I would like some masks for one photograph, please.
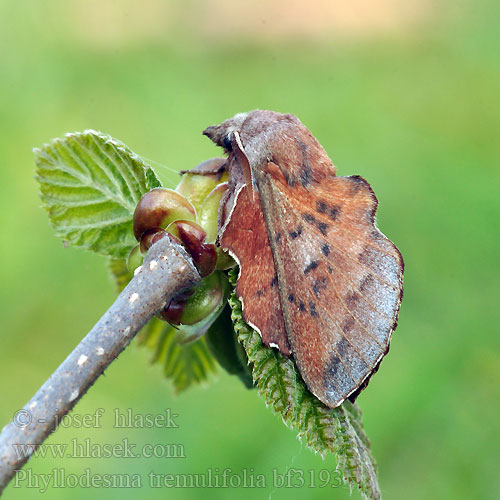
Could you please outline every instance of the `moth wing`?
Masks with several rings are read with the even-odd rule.
[[[395,327],[402,296],[403,260],[396,246],[376,228],[374,218],[378,202],[369,184],[359,176],[343,177],[328,175],[312,186],[295,185],[291,188],[280,167],[270,161],[258,184],[269,240],[278,277],[279,300],[287,337],[299,371],[311,392],[330,407],[336,407],[365,383],[378,366],[389,347],[390,338]]]
[[[222,248],[230,253],[239,264],[240,273],[236,287],[236,292],[242,303],[243,309],[243,318],[260,333],[264,345],[278,347],[283,354],[290,355],[290,347],[286,334],[278,287],[278,281],[271,249],[268,239],[268,235],[258,193],[253,193],[248,185],[244,185],[239,188],[232,206],[232,211],[222,232],[219,240]]]

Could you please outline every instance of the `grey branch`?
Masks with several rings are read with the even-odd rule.
[[[24,453],[28,447],[32,452],[54,431],[64,415],[68,413],[113,360],[124,350],[136,334],[153,316],[159,312],[172,297],[198,283],[200,277],[190,257],[183,248],[173,243],[167,238],[163,238],[152,246],[142,266],[136,270],[136,274],[114,303],[92,329],[24,407],[15,414],[12,422],[5,426],[0,435],[0,494],[15,474],[29,458],[30,453]]]

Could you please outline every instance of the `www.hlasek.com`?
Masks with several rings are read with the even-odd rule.
[[[170,443],[168,444],[156,443],[147,443],[141,446],[131,442],[126,437],[117,443],[94,443],[88,438],[81,440],[74,438],[68,443],[57,443],[43,444],[39,446],[32,444],[13,444],[14,451],[18,459],[26,458],[31,456],[43,458],[75,458],[79,459],[124,458],[186,458],[185,452],[183,444]]]
[[[342,484],[342,478],[339,469],[312,469],[306,470],[295,468],[289,468],[282,472],[277,469],[273,469],[267,474],[258,473],[252,468],[234,471],[230,468],[223,469],[215,468],[210,468],[201,473],[175,474],[168,474],[156,473],[152,471],[143,477],[139,474],[119,474],[93,473],[89,467],[79,474],[69,473],[63,468],[53,468],[50,473],[41,474],[35,473],[30,469],[22,469],[18,471],[13,484],[13,488],[32,488],[44,493],[49,489],[66,488],[139,488],[145,487],[156,488],[261,488],[339,488]]]

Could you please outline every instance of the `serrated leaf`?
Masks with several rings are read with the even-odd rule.
[[[161,184],[150,166],[121,142],[99,132],[88,130],[80,133],[67,134],[64,138],[56,139],[34,151],[42,200],[49,214],[49,219],[57,235],[72,245],[116,258],[124,258],[135,243],[132,228],[132,219],[136,204],[144,193]]]
[[[236,333],[246,352],[249,360],[253,365],[253,380],[268,406],[281,415],[285,424],[298,431],[299,437],[305,440],[307,446],[324,457],[329,453],[333,453],[342,472],[344,481],[351,486],[357,485],[364,498],[376,500],[381,498],[376,475],[376,465],[370,451],[370,443],[362,428],[361,412],[357,406],[347,401],[337,408],[333,409],[328,408],[309,391],[299,374],[292,359],[287,358],[275,349],[267,348],[262,344],[260,335],[243,321],[241,303],[234,292],[229,301],[232,311],[232,317]],[[229,274],[231,284],[236,285],[237,270],[231,270]]]
[[[174,387],[174,392],[179,393],[187,389],[194,384],[206,381],[211,373],[216,371],[216,362],[208,350],[204,337],[187,344],[179,344],[179,331],[167,323],[153,318],[139,334],[140,343],[146,345],[153,353],[151,363],[162,364],[165,377],[171,380]]]
[[[148,191],[152,189],[162,187],[162,183],[160,181],[157,177],[154,171],[151,167],[147,166],[149,167],[145,167],[146,181],[146,183],[148,187]]]

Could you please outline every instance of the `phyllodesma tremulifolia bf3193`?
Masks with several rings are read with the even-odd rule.
[[[318,141],[295,115],[256,110],[236,115],[219,125],[207,128],[203,133],[226,151],[229,186],[219,208],[219,245],[234,257],[240,268],[236,291],[242,302],[244,320],[259,332],[265,345],[276,348],[285,355],[293,357],[300,373],[310,391],[327,406],[335,408],[347,398],[354,399],[376,370],[387,351],[396,323],[402,296],[403,260],[396,246],[377,229],[374,218],[378,201],[368,182],[359,176],[337,177],[335,167]]]

